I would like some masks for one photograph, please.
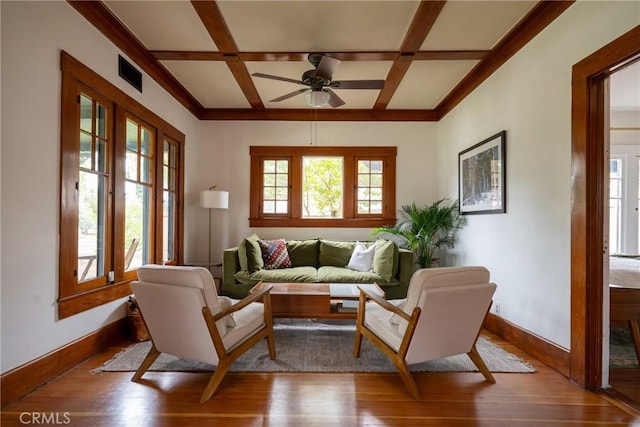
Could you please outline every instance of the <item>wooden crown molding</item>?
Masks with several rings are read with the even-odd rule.
[[[442,118],[456,106],[530,41],[574,3],[576,0],[552,0],[538,2],[534,7],[496,46],[482,61],[473,68],[451,92],[435,108]]]
[[[121,50],[181,104],[197,117],[203,107],[172,74],[167,71],[165,67],[150,54],[142,43],[123,25],[101,1],[82,1],[68,0],[69,4]]]

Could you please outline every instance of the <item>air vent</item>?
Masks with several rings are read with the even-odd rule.
[[[120,55],[118,55],[118,62],[119,76],[121,77],[139,91],[142,92],[142,73],[137,69],[130,63]]]

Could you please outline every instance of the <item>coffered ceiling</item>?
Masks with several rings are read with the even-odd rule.
[[[72,6],[111,40],[141,68],[159,83],[196,116],[203,119],[309,120],[311,113],[319,120],[438,120],[573,3],[569,1],[402,1],[336,1],[324,0],[256,1],[68,1]],[[383,89],[335,89],[346,104],[334,109],[327,105],[314,109],[307,106],[303,94],[278,102],[271,100],[304,87],[293,83],[254,77],[254,72],[300,80],[304,72],[314,68],[307,60],[308,53],[322,53],[342,61],[333,74],[333,80],[384,80]]]

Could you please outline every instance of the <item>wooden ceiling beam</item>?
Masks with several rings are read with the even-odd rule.
[[[400,48],[400,55],[394,62],[389,72],[384,86],[375,102],[373,110],[384,110],[395,93],[399,85],[410,66],[415,54],[420,48],[447,1],[432,1],[422,0],[419,5],[415,15]]]
[[[223,55],[228,66],[250,105],[257,110],[264,110],[264,106],[251,77],[243,61],[239,59],[237,46],[229,30],[215,1],[197,1],[193,0],[191,3],[196,11],[218,49]]]
[[[483,61],[476,65],[444,99],[437,105],[435,110],[443,117],[448,113],[515,54],[574,3],[575,0],[562,1],[558,0],[539,1],[520,22],[514,26],[508,34],[500,41]]]
[[[149,53],[143,43],[138,40],[101,1],[76,1],[68,0],[69,4],[81,15],[134,62],[181,104],[195,116],[198,116],[203,107],[178,80]]]
[[[375,111],[367,109],[313,109],[270,109],[259,111],[251,109],[204,109],[199,118],[203,120],[271,120],[294,121],[437,121],[440,117],[432,110],[391,110]]]

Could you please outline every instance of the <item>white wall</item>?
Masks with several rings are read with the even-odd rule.
[[[469,216],[469,225],[462,231],[455,262],[461,264],[479,264],[488,266],[498,287],[494,302],[500,304],[501,316],[517,325],[566,348],[570,348],[570,249],[571,119],[571,69],[574,64],[640,23],[640,2],[602,2],[578,1],[477,89],[439,123],[439,190],[441,195],[457,195],[457,153],[505,128],[507,132],[507,214]]]
[[[60,138],[60,95],[61,75],[59,63],[60,49],[66,51],[186,134],[186,163],[190,165],[186,172],[186,188],[197,186],[197,162],[199,138],[199,122],[147,76],[143,76],[143,95],[131,87],[117,75],[117,56],[120,52],[65,2],[17,2],[1,1],[2,97],[1,196],[2,264],[1,277],[1,371],[5,372],[45,354],[124,316],[124,303],[116,301],[62,320],[57,320],[56,305],[58,286],[59,154]],[[198,211],[197,196],[187,198],[186,217],[187,248],[196,233],[195,224],[189,217]]]
[[[221,122],[209,121],[201,124],[202,145],[199,160],[201,189],[206,189],[212,185],[230,192],[230,207],[228,211],[217,210],[213,212],[214,235],[213,261],[221,260],[221,252],[224,248],[235,246],[246,236],[253,232],[264,238],[309,238],[322,237],[340,239],[369,239],[370,228],[361,229],[275,228],[249,228],[249,169],[250,165],[249,146],[256,145],[303,146],[312,143],[321,146],[342,146],[351,145],[374,146],[398,146],[397,161],[396,196],[397,208],[414,201],[419,204],[430,203],[437,199],[437,123],[340,122],[321,122],[317,124],[306,122],[245,122],[233,121]],[[201,221],[206,230],[206,213]]]

